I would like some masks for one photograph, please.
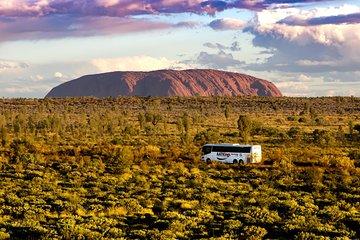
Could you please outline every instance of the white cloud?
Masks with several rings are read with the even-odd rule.
[[[60,72],[55,72],[54,75],[55,78],[62,78],[63,76],[64,75]]]
[[[217,30],[240,30],[244,28],[246,24],[246,22],[238,19],[228,18],[225,18],[221,19],[217,19],[209,23],[209,25],[212,29]]]
[[[277,71],[247,71],[244,73],[264,79],[266,79],[274,83],[280,90],[284,96],[305,96],[310,97],[335,95],[336,96],[347,96],[351,95],[356,96],[360,96],[360,81],[357,81],[356,74],[348,72],[348,73],[339,72],[319,73],[301,73],[303,74]]]
[[[267,9],[257,13],[254,19],[250,21],[246,30],[254,35],[253,43],[255,46],[275,50],[272,56],[266,59],[264,64],[256,64],[249,67],[255,69],[262,70],[275,68],[276,70],[295,72],[318,72],[341,71],[356,71],[360,66],[360,50],[359,46],[360,38],[360,24],[330,24],[311,26],[297,26],[285,24],[289,18],[306,20],[315,17],[334,16],[353,13],[360,12],[360,6],[345,5],[340,7],[333,7],[308,9],[288,8]]]
[[[276,84],[276,85],[285,96],[305,96],[309,94],[309,86],[301,82],[298,82],[289,81],[285,82],[281,82]]]
[[[38,74],[34,76],[31,76],[30,79],[35,82],[43,81],[44,79],[44,77],[42,75]]]
[[[100,6],[106,7],[110,7],[115,5],[119,3],[119,0],[96,0],[96,3]]]
[[[41,91],[45,92],[50,90],[51,88],[51,86],[43,84],[41,85],[31,85],[33,86],[26,85],[28,86],[19,85],[15,84],[14,86],[4,88],[4,90],[2,91],[0,91],[1,92],[8,94],[24,94],[37,92]]]
[[[8,69],[0,73],[0,97],[44,97],[50,89],[65,81],[72,79],[94,72],[94,67],[87,62],[74,62],[60,62],[44,64],[39,64],[31,63],[28,68],[14,69]],[[62,78],[57,78],[54,76],[56,72],[62,73]]]
[[[346,15],[360,12],[360,7],[355,5],[343,4],[345,5],[339,6],[319,7],[310,9],[292,8],[282,8],[266,9],[256,14],[256,18],[253,21],[253,23],[257,23],[261,25],[268,25],[270,26],[285,19],[293,18],[307,20],[307,19],[332,16],[341,15]]]
[[[299,77],[299,81],[303,82],[307,82],[311,81],[311,77],[308,76],[304,74],[301,74]]]
[[[99,71],[103,72],[120,71],[147,71],[172,68],[173,69],[186,68],[186,65],[173,60],[170,60],[164,57],[158,58],[147,56],[133,56],[131,57],[107,58],[95,59],[91,61],[92,65],[96,67]]]
[[[28,68],[29,66],[29,65],[23,62],[7,60],[1,60],[0,58],[0,72],[5,70],[12,69],[19,69]]]
[[[305,59],[303,60],[299,60],[295,62],[297,65],[302,66],[321,66],[319,65],[333,66],[333,67],[339,64],[339,62],[333,61],[314,61]]]

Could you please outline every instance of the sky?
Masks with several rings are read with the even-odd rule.
[[[160,0],[0,0],[0,97],[17,97],[42,98],[52,88],[62,83],[85,75],[113,71],[143,71],[165,69],[211,68],[248,74],[271,81],[287,96],[360,96],[360,0]]]

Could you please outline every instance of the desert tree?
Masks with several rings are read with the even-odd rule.
[[[228,119],[230,115],[230,108],[228,104],[227,103],[224,109],[224,114],[226,119]]]
[[[8,141],[8,136],[7,131],[5,126],[3,126],[0,128],[0,132],[1,144],[4,148],[5,147]]]
[[[182,122],[185,132],[188,133],[190,129],[191,121],[190,117],[189,117],[188,113],[184,113],[182,117]]]
[[[351,119],[348,123],[349,134],[351,139],[353,138],[354,132],[354,124],[352,120]]]
[[[239,132],[239,136],[240,136],[242,141],[247,142],[249,142],[251,137],[251,131],[253,127],[253,123],[251,119],[248,115],[240,115],[238,119],[237,124]]]
[[[144,129],[146,121],[144,114],[140,113],[139,113],[137,117],[139,122],[140,129]]]
[[[360,133],[360,124],[355,124],[353,128],[353,130],[354,130],[358,133]]]

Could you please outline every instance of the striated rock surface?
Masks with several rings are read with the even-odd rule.
[[[274,84],[268,81],[264,80],[244,74],[208,69],[191,69],[189,70],[162,70],[146,72],[114,72],[83,76],[77,79],[62,84],[54,88],[48,93],[46,97],[68,97],[91,96],[97,97],[120,96],[192,96],[196,95],[205,96],[240,96],[244,95],[273,96],[283,96]]]

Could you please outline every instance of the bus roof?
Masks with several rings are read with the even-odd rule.
[[[249,147],[255,146],[259,146],[261,145],[256,145],[242,144],[244,145],[239,144],[235,143],[237,144],[225,143],[221,143],[219,144],[206,144],[203,146],[226,146],[230,147],[234,146]]]

